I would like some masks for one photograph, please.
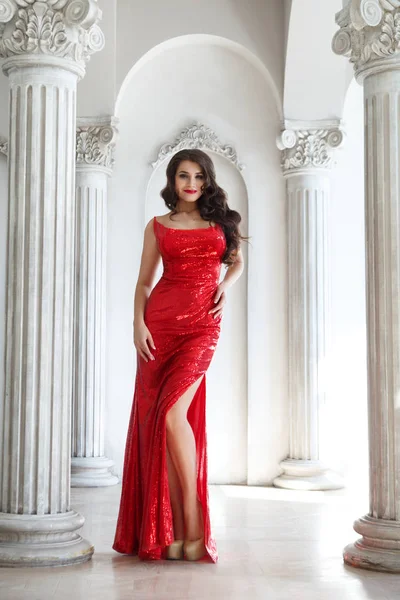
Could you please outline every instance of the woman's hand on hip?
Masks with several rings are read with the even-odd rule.
[[[214,319],[218,316],[222,315],[223,308],[226,303],[225,285],[222,281],[218,286],[215,293],[213,298],[215,306],[207,312],[210,314],[214,313],[213,314]]]

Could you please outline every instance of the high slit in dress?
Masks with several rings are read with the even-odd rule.
[[[145,361],[137,352],[137,365],[132,408],[126,442],[120,505],[113,549],[121,553],[136,554],[143,560],[156,560],[165,558],[166,547],[174,541],[172,512],[170,503],[166,451],[166,416],[168,411],[190,386],[201,378],[188,411],[188,420],[193,430],[196,444],[197,470],[197,492],[202,508],[206,554],[203,560],[216,562],[218,558],[216,544],[211,532],[207,480],[206,395],[206,372],[214,354],[219,337],[222,315],[215,317],[207,312],[214,306],[213,300],[219,281],[223,255],[226,248],[225,234],[219,225],[187,230],[166,227],[153,218],[153,226],[163,265],[163,274],[150,294],[144,312],[144,320],[153,338],[156,349],[151,350],[156,359]]]

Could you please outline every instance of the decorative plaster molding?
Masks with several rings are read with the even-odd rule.
[[[191,126],[183,130],[177,137],[173,143],[167,143],[162,146],[159,151],[157,160],[151,163],[153,168],[158,167],[163,161],[182,149],[195,148],[206,148],[225,157],[231,162],[241,171],[245,168],[245,165],[239,162],[236,151],[231,145],[223,145],[214,131],[200,123],[196,123]]]
[[[118,132],[117,128],[118,120],[113,117],[104,117],[102,118],[78,118],[77,123],[76,152],[76,163],[78,167],[82,165],[97,165],[111,170],[114,164],[114,153]]]
[[[332,48],[335,53],[349,56],[350,62],[354,63],[356,72],[375,63],[374,62],[389,58],[399,53],[400,47],[400,0],[349,0],[347,5],[336,14],[336,21],[340,28],[336,33],[332,41]]]
[[[90,55],[104,47],[104,35],[96,23],[101,19],[102,13],[97,4],[97,0],[0,0],[0,58],[6,58],[24,54],[47,55],[69,59],[82,65],[90,59]]]
[[[333,151],[341,146],[344,140],[344,132],[336,125],[324,128],[318,128],[324,122],[316,122],[317,128],[312,127],[304,128],[305,123],[301,123],[299,128],[285,128],[277,140],[277,146],[282,152],[282,168],[285,174],[293,173],[299,170],[317,169],[327,169],[332,167],[333,163]],[[286,126],[295,124],[293,122],[286,122]]]
[[[5,155],[6,157],[8,154],[8,141],[5,139],[4,138],[0,138],[0,153]]]

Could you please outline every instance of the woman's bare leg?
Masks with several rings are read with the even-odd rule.
[[[170,498],[173,517],[174,536],[176,540],[183,540],[185,536],[183,505],[182,492],[178,475],[170,455],[170,453],[167,444],[167,459],[168,475]]]
[[[193,431],[187,419],[187,413],[194,396],[201,382],[202,376],[193,384],[186,391],[176,402],[168,412],[166,420],[167,438],[167,444],[170,455],[180,482],[183,504],[183,511],[185,527],[185,539],[192,540],[200,538],[203,534],[203,530],[201,514],[201,507],[197,497],[197,478],[196,447]]]

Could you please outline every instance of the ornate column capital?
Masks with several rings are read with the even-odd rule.
[[[29,55],[32,63],[54,64],[62,59],[76,66],[75,70],[82,76],[84,72],[85,63],[89,60],[91,54],[102,49],[104,45],[104,36],[97,23],[103,17],[96,0],[0,0],[0,58],[10,59],[4,64],[3,69],[6,73],[12,65],[24,59],[23,64],[29,64]]]
[[[282,167],[284,175],[287,176],[310,173],[316,170],[326,170],[331,168],[334,163],[333,158],[334,150],[342,146],[344,139],[344,133],[340,127],[340,121],[316,121],[312,122],[292,121],[285,121],[285,128],[277,139],[277,146],[282,152]]]
[[[347,0],[347,5],[336,14],[336,23],[340,26],[340,30],[336,32],[332,41],[332,48],[335,53],[347,56],[354,65],[357,80],[359,81],[372,72],[378,72],[394,66],[400,67],[399,53],[400,47],[400,0]]]
[[[114,163],[114,156],[115,146],[118,135],[118,118],[109,117],[90,118],[78,118],[77,123],[76,152],[76,164],[77,170],[85,169],[104,170],[107,174],[111,174]]]

